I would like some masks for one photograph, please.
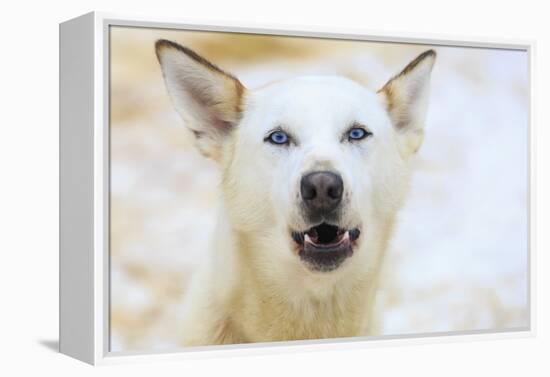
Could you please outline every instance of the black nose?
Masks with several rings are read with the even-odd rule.
[[[301,182],[301,192],[302,198],[307,208],[315,214],[324,214],[329,213],[335,209],[341,201],[343,192],[343,182],[340,176],[331,172],[324,171],[310,173],[302,177]]]

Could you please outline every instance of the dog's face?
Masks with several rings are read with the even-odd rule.
[[[407,190],[409,174],[409,159],[420,146],[427,103],[429,78],[436,54],[431,50],[422,54],[377,92],[373,92],[352,81],[338,77],[304,77],[272,84],[256,90],[246,90],[240,82],[188,49],[168,41],[158,41],[157,52],[168,89],[176,108],[196,137],[197,145],[203,154],[216,160],[223,169],[224,204],[235,230],[244,235],[263,259],[273,263],[297,263],[314,273],[324,273],[341,269],[344,264],[353,265],[353,260],[368,259],[369,250],[379,249],[381,243],[386,241],[391,224]]]

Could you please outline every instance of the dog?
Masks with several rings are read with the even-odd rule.
[[[184,346],[194,346],[367,336],[375,333],[374,302],[383,257],[393,230],[397,212],[404,202],[410,183],[413,157],[422,143],[429,96],[429,83],[436,56],[434,49],[422,53],[376,92],[344,77],[332,76],[304,76],[273,83],[254,90],[246,89],[239,80],[188,48],[167,40],[157,40],[155,47],[167,90],[175,108],[194,137],[197,147],[203,155],[214,160],[221,169],[221,207],[208,259],[192,279],[183,307],[181,338]]]

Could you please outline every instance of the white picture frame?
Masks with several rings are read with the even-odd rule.
[[[529,203],[529,240],[533,239],[534,212],[530,205],[533,192],[534,127],[532,123],[533,106],[532,95],[534,42],[486,39],[440,38],[434,35],[383,33],[341,29],[327,30],[303,26],[273,25],[238,25],[230,23],[191,23],[181,20],[136,17],[114,14],[92,12],[60,24],[60,352],[91,364],[111,364],[123,362],[213,357],[247,354],[281,353],[327,349],[344,349],[401,344],[529,337],[535,334],[534,272],[535,254],[533,244],[529,241],[529,326],[516,331],[496,332],[479,332],[423,334],[375,337],[338,340],[303,341],[288,343],[235,345],[181,349],[166,353],[109,353],[109,221],[108,217],[109,201],[109,131],[109,71],[108,67],[109,49],[109,27],[114,26],[133,26],[175,29],[238,32],[392,42],[525,50],[529,56],[530,73],[529,150],[530,194]]]

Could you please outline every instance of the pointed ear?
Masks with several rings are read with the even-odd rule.
[[[242,100],[245,90],[243,86],[236,78],[217,67],[191,50],[176,43],[166,40],[158,40],[155,46],[158,59],[160,63],[167,88],[175,108],[195,137],[197,146],[204,155],[219,161],[224,139],[240,119]]]
[[[383,88],[378,91],[385,104],[391,120],[399,135],[399,145],[401,154],[404,158],[414,153],[420,148],[423,138],[423,128],[428,105],[430,76],[436,58],[436,54],[434,50],[428,50],[420,55],[406,66],[402,71],[387,82]]]

